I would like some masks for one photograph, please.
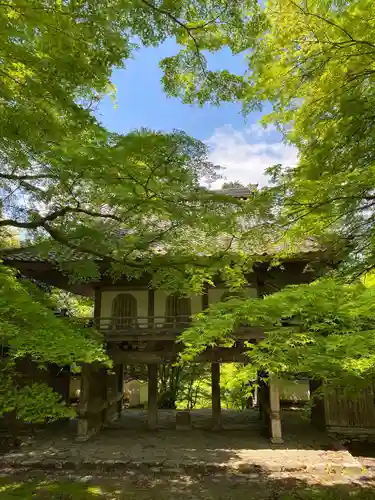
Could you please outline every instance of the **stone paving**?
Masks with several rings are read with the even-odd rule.
[[[363,467],[347,450],[337,445],[325,435],[317,432],[307,422],[300,418],[299,412],[284,412],[283,417],[284,445],[271,445],[267,439],[260,434],[258,415],[252,410],[240,412],[223,411],[224,430],[215,433],[206,430],[210,423],[210,411],[197,411],[192,413],[193,429],[188,431],[176,431],[173,427],[175,420],[175,411],[159,411],[160,430],[156,432],[145,431],[146,413],[141,411],[125,410],[122,418],[115,426],[102,430],[98,435],[83,443],[76,442],[73,428],[50,428],[38,433],[31,439],[24,442],[21,448],[0,457],[2,467],[56,468],[67,469],[92,468],[100,466],[106,470],[125,469],[147,470],[153,473],[176,473],[180,470],[193,473],[203,472],[250,474],[259,475],[265,473],[334,473],[352,475],[360,475]]]

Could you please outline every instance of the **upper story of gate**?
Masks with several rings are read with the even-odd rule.
[[[150,288],[149,281],[142,280],[127,282],[123,280],[112,284],[105,280],[95,284],[95,304],[94,325],[103,332],[107,341],[114,342],[150,340],[169,340],[174,338],[190,325],[193,317],[211,305],[234,296],[240,296],[244,298],[256,298],[276,291],[289,284],[294,284],[310,282],[316,277],[315,271],[306,269],[310,259],[306,258],[284,262],[282,266],[270,268],[265,263],[255,266],[252,272],[247,275],[247,285],[239,291],[234,292],[225,287],[224,283],[218,281],[214,286],[207,286],[201,295],[194,294],[182,295],[159,289]],[[257,339],[263,335],[260,330],[250,325],[241,325],[236,333],[238,338],[244,340]]]
[[[40,258],[35,253],[35,249],[22,248],[4,252],[1,256],[5,264],[16,268],[25,276],[75,293],[92,297],[95,301],[94,316],[90,322],[103,332],[105,338],[108,342],[119,343],[126,341],[161,340],[172,340],[191,324],[192,317],[216,302],[224,300],[234,294],[222,282],[216,281],[214,286],[207,286],[201,295],[192,294],[184,296],[151,287],[152,276],[144,276],[130,281],[124,278],[112,282],[107,273],[103,272],[100,279],[90,281],[72,282],[68,274],[64,273],[53,258]],[[309,283],[317,277],[317,266],[332,264],[323,252],[304,252],[298,255],[284,260],[279,267],[271,266],[263,256],[247,275],[247,284],[238,294],[248,298],[261,297],[266,294],[272,293],[290,284]],[[250,325],[241,325],[238,330],[238,339],[245,340],[256,339],[262,336],[262,332]]]

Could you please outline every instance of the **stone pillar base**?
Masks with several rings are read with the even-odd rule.
[[[271,437],[270,439],[270,443],[273,444],[280,445],[278,444],[283,444],[284,442],[283,438],[277,437]]]
[[[187,430],[191,430],[192,426],[191,419],[191,415],[189,411],[178,411],[176,414],[176,430],[183,430],[181,431]]]

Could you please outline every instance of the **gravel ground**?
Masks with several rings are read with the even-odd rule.
[[[243,500],[247,499],[268,500],[369,500],[375,498],[374,482],[370,481],[352,480],[329,474],[319,476],[282,474],[278,473],[263,476],[254,474],[177,474],[143,473],[128,471],[121,474],[105,473],[99,470],[90,474],[47,473],[42,471],[17,470],[17,474],[5,471],[0,479],[0,500],[147,500],[175,500],[179,499],[226,500]]]
[[[347,450],[340,447],[324,434],[317,432],[297,414],[290,412],[284,414],[283,428],[285,441],[283,445],[271,445],[268,439],[262,435],[259,424],[252,411],[236,412],[223,412],[224,430],[219,432],[212,432],[205,430],[205,426],[210,420],[210,412],[200,411],[194,412],[193,420],[200,422],[194,429],[187,431],[177,431],[173,429],[174,413],[169,411],[160,411],[160,422],[163,428],[157,432],[149,432],[142,427],[142,423],[145,418],[144,412],[125,412],[121,421],[114,427],[103,430],[96,436],[83,443],[75,441],[73,429],[69,432],[63,427],[51,427],[23,443],[22,447],[2,456],[0,462],[2,466],[23,466],[49,468],[74,468],[104,466],[108,469],[115,467],[136,469],[141,468],[177,469],[196,472],[215,471],[254,472],[310,471],[361,472],[361,465]]]
[[[102,431],[86,443],[77,443],[74,438],[74,429],[61,426],[50,427],[24,442],[21,448],[1,456],[0,500],[129,500],[224,499],[245,500],[249,499],[270,500],[362,500],[375,499],[375,460],[367,450],[353,450],[355,457],[325,435],[317,432],[297,412],[283,412],[284,445],[273,446],[261,434],[256,414],[252,410],[241,412],[223,412],[224,431],[215,433],[209,431],[210,411],[193,412],[194,429],[190,431],[177,431],[173,429],[175,415],[173,411],[160,412],[161,431],[151,433],[145,430],[145,412],[126,412],[116,426]]]

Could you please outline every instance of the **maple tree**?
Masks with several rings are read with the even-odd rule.
[[[213,44],[215,36],[232,36],[233,28],[241,29],[247,24],[239,13],[254,4],[239,2],[166,2],[107,0],[52,1],[48,0],[6,0],[0,4],[0,107],[0,224],[3,246],[7,246],[3,232],[16,227],[35,246],[41,259],[52,252],[63,271],[70,274],[72,279],[87,280],[98,276],[98,260],[109,264],[113,277],[123,273],[134,277],[146,271],[155,271],[154,281],[173,287],[200,290],[204,282],[221,268],[230,270],[232,232],[238,232],[237,221],[240,205],[238,201],[207,191],[201,185],[217,178],[218,169],[208,161],[206,145],[180,132],[164,133],[147,130],[134,131],[124,136],[108,132],[95,118],[94,110],[103,95],[115,93],[110,78],[114,67],[124,67],[140,46],[156,46],[171,37],[184,46],[178,57],[185,67],[195,66],[209,76],[202,50],[208,45],[200,41],[204,32]],[[9,350],[2,372],[1,413],[12,411],[28,421],[65,416],[67,408],[58,404],[58,397],[43,385],[19,387],[15,360],[27,356],[42,367],[45,363],[72,364],[95,361],[106,362],[102,342],[93,329],[84,329],[70,320],[55,317],[51,308],[57,302],[3,267],[1,273],[1,341]],[[164,62],[166,76],[164,83],[167,90],[171,65],[169,60]],[[216,235],[224,235],[224,244],[218,244]],[[73,261],[73,266],[64,266],[66,260]],[[213,258],[209,262],[201,253]]]
[[[35,381],[25,384],[19,376],[19,361],[26,358],[31,360],[43,370],[47,364],[78,366],[82,363],[99,362],[111,367],[111,362],[107,356],[100,335],[93,328],[85,328],[83,323],[71,318],[61,318],[55,315],[56,298],[29,281],[18,277],[13,270],[0,266],[0,306],[1,352],[0,375],[1,384],[0,397],[0,415],[11,412],[28,422],[38,422],[71,416],[75,414],[47,384]]]
[[[66,249],[86,257],[65,271],[82,280],[98,276],[97,259],[110,263],[112,275],[136,276],[145,271],[154,273],[154,285],[198,291],[219,272],[234,288],[243,286],[244,270],[252,268],[251,250],[273,241],[277,235],[295,243],[307,235],[322,236],[322,240],[350,242],[344,264],[354,276],[375,266],[374,237],[373,121],[374,5],[370,0],[301,2],[291,0],[201,1],[101,0],[97,1],[8,0],[0,4],[0,57],[1,63],[0,112],[0,165],[1,227],[24,229],[42,253],[52,251],[63,262]],[[158,46],[168,38],[174,39],[182,49],[160,62],[166,94],[181,97],[184,102],[243,101],[245,113],[260,108],[269,101],[274,109],[264,122],[275,122],[286,138],[299,149],[299,163],[295,169],[279,166],[269,170],[274,184],[256,192],[248,203],[202,189],[202,183],[216,178],[219,170],[208,161],[206,145],[180,132],[164,133],[147,130],[134,131],[124,136],[108,132],[94,117],[93,112],[103,94],[114,92],[110,80],[113,67],[124,67],[140,46]],[[211,70],[205,55],[227,47],[234,54],[246,52],[250,70],[244,75],[231,74],[228,70]],[[206,335],[194,340],[197,349],[210,339],[213,329],[204,322]],[[324,294],[323,288],[302,288],[292,293],[299,294]],[[362,291],[353,296],[361,311]],[[285,339],[273,336],[274,346],[282,346]],[[286,297],[275,293],[275,306]],[[336,337],[331,340],[348,341],[349,336]],[[247,320],[256,320],[248,309]],[[286,355],[285,367],[293,368]],[[368,317],[372,310],[366,309],[363,317]]]
[[[202,52],[209,44],[197,40],[205,34],[208,38],[231,36],[233,28],[240,29],[247,24],[241,14],[254,3],[232,2],[152,2],[147,0],[121,1],[72,1],[13,0],[2,3],[0,8],[2,77],[3,85],[0,90],[2,111],[0,121],[0,186],[4,218],[0,222],[1,227],[17,227],[27,230],[32,237],[48,237],[69,248],[112,261],[118,268],[131,262],[134,268],[136,258],[160,241],[172,242],[184,254],[192,238],[182,235],[182,226],[187,236],[190,227],[194,232],[209,235],[223,227],[222,198],[201,188],[201,182],[216,179],[218,169],[207,161],[207,149],[204,144],[179,132],[166,134],[147,130],[135,131],[124,136],[108,132],[93,116],[96,104],[104,94],[114,91],[109,78],[114,67],[123,67],[139,46],[156,46],[171,37],[184,46],[180,54],[186,67],[197,64],[201,71],[205,60]]]
[[[267,102],[273,108],[263,119],[264,124],[274,124],[288,143],[294,145],[298,152],[298,166],[277,165],[269,170],[271,186],[262,189],[280,214],[274,229],[287,239],[295,241],[310,235],[329,241],[339,242],[348,246],[345,271],[355,276],[372,269],[375,264],[374,239],[374,159],[373,155],[374,127],[373,110],[374,98],[374,70],[375,52],[373,19],[375,6],[370,0],[355,0],[350,2],[312,0],[307,3],[299,0],[269,0],[259,3],[260,13],[248,17],[249,27],[239,38],[248,63],[248,71],[242,75],[231,75],[231,79],[238,81],[237,90],[221,94],[221,101],[240,100],[243,104],[245,114],[262,109]],[[188,71],[185,76],[175,80],[175,93],[185,96],[188,102],[212,101],[212,95],[218,95],[221,82],[214,79],[209,83],[203,78],[194,80],[194,71]],[[222,37],[216,46],[217,50],[227,43]]]
[[[306,375],[326,382],[327,386],[338,385],[351,388],[360,386],[371,381],[375,371],[373,319],[375,314],[374,301],[375,287],[366,288],[363,284],[343,285],[334,280],[325,278],[310,284],[289,286],[273,294],[260,298],[246,299],[234,298],[212,305],[209,309],[197,316],[194,325],[182,334],[180,340],[186,346],[181,358],[185,360],[192,360],[208,346],[218,344],[231,346],[235,341],[233,334],[240,325],[258,326],[264,329],[265,339],[257,343],[248,345],[248,354],[253,369],[265,370],[275,374],[287,373],[296,376]]]
[[[298,152],[298,166],[276,165],[269,169],[270,185],[260,190],[273,208],[275,216],[270,225],[284,250],[279,257],[295,249],[300,241],[310,236],[340,255],[343,282],[326,282],[279,292],[261,301],[250,300],[236,305],[219,305],[197,321],[196,328],[186,333],[188,352],[224,338],[232,331],[238,319],[270,329],[269,317],[273,326],[298,307],[298,329],[293,335],[285,326],[270,334],[266,341],[253,349],[251,357],[273,371],[307,372],[311,375],[350,385],[354,381],[369,380],[373,374],[371,317],[373,288],[366,290],[357,284],[359,276],[366,275],[365,283],[371,281],[371,272],[375,265],[375,258],[373,125],[375,44],[373,20],[375,5],[369,0],[331,1],[268,0],[260,3],[260,15],[249,19],[253,35],[241,37],[242,46],[247,49],[248,71],[243,75],[231,75],[232,80],[238,82],[236,89],[220,96],[222,101],[241,100],[246,114],[271,104],[271,111],[262,119],[265,125],[274,124],[288,143],[294,145]],[[204,92],[204,79],[196,80],[191,71],[190,78],[196,85],[185,84],[189,76],[175,80],[175,92],[190,102],[209,101],[218,93],[212,85]],[[255,315],[254,306],[268,311],[262,318]],[[327,324],[323,316],[326,312],[332,324]],[[339,295],[344,303],[337,309]],[[344,284],[349,280],[354,288]],[[342,315],[343,307],[348,315]]]

